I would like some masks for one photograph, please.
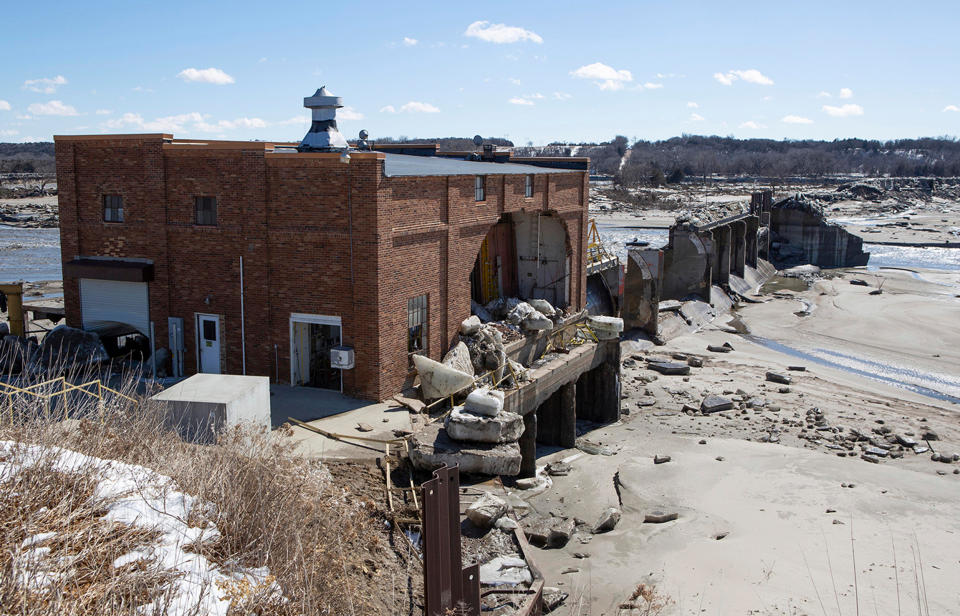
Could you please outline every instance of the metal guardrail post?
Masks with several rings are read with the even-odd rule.
[[[425,616],[444,616],[451,612],[460,616],[480,616],[480,595],[479,564],[462,568],[459,504],[459,468],[446,466],[434,471],[434,478],[424,483],[421,488],[421,500],[423,507],[423,525],[425,608]]]

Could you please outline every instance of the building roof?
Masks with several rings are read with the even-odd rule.
[[[553,168],[515,163],[502,163],[482,161],[471,161],[452,159],[433,156],[422,156],[385,153],[384,172],[387,177],[408,176],[486,175],[492,175],[558,173],[582,173],[583,170]]]

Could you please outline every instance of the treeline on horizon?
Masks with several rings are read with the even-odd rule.
[[[731,137],[686,135],[658,141],[639,140],[631,144],[627,137],[620,135],[602,143],[552,143],[545,146],[516,146],[508,139],[492,137],[484,138],[484,143],[504,147],[514,147],[515,154],[521,156],[589,156],[592,173],[612,176],[617,183],[632,185],[681,181],[685,178],[715,175],[761,177],[802,177],[813,178],[841,174],[861,174],[871,177],[894,176],[900,177],[921,176],[946,177],[960,176],[960,141],[950,136],[882,141],[852,138],[829,141],[811,140],[739,139]],[[50,142],[32,143],[0,143],[0,173],[53,173],[55,169],[54,143]],[[476,149],[472,137],[412,138],[376,138],[375,143],[437,143],[445,151],[471,151]]]
[[[893,176],[902,177],[919,176],[960,177],[960,141],[953,137],[902,139],[885,141],[851,138],[829,141],[807,140],[738,139],[730,137],[685,135],[661,141],[637,141],[632,144],[622,135],[606,143],[578,145],[555,143],[535,149],[540,156],[586,156],[590,158],[592,173],[613,176],[616,182],[628,185],[680,181],[686,177],[714,175],[764,177],[820,177],[836,174],[861,174],[872,177]],[[529,147],[520,147],[517,152],[533,153]]]

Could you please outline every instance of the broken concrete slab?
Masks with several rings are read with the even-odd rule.
[[[733,346],[728,342],[726,342],[722,345],[708,345],[707,350],[711,352],[722,353],[726,353],[730,352],[734,350]]]
[[[690,373],[690,366],[685,363],[661,361],[652,361],[648,363],[648,368],[661,374],[668,375],[686,375]]]
[[[499,443],[514,442],[518,440],[524,429],[522,416],[508,412],[501,412],[494,417],[475,414],[465,410],[461,405],[453,409],[446,420],[445,425],[449,437],[458,441],[485,443]]]
[[[575,528],[574,520],[551,516],[543,518],[537,517],[524,519],[524,532],[529,542],[537,547],[558,548],[563,547],[569,540]]]
[[[526,563],[521,557],[503,555],[496,557],[486,563],[480,565],[479,570],[480,584],[492,586],[528,584],[532,583],[532,575]]]
[[[587,323],[599,340],[609,340],[618,338],[623,329],[623,319],[616,317],[601,315],[592,315],[587,317]]]
[[[467,518],[477,527],[483,529],[490,528],[507,510],[507,504],[504,500],[489,492],[484,492],[478,499],[468,506],[465,513]]]
[[[397,394],[392,398],[397,402],[411,411],[415,413],[422,413],[427,405],[423,401]]]
[[[678,513],[674,512],[653,511],[645,515],[644,519],[644,523],[664,523],[678,519]]]
[[[472,385],[474,381],[473,375],[450,367],[421,355],[413,355],[413,360],[421,381],[421,390],[423,397],[429,400],[433,400],[447,397],[463,390]]]
[[[469,350],[463,341],[459,342],[450,349],[443,358],[442,364],[449,367],[473,376],[474,371]]]
[[[702,400],[700,410],[706,414],[714,413],[732,409],[734,405],[732,401],[721,396],[713,395],[708,395]]]
[[[604,510],[600,515],[597,521],[593,526],[591,532],[594,534],[598,534],[608,532],[614,529],[621,519],[621,512],[616,508],[611,507]]]
[[[765,377],[767,381],[788,385],[793,381],[790,376],[770,371],[765,372]]]
[[[470,443],[453,441],[439,422],[427,426],[411,438],[410,460],[416,469],[432,471],[445,465],[450,466],[459,465],[461,473],[474,474],[515,476],[520,473],[521,455],[518,443]]]

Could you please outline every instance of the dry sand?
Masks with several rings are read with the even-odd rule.
[[[540,464],[580,453],[569,476],[554,478],[552,488],[528,500],[535,511],[581,518],[591,525],[604,507],[622,505],[623,517],[614,532],[593,536],[579,531],[563,549],[536,551],[549,585],[559,585],[571,594],[568,606],[583,602],[582,614],[613,614],[639,582],[652,583],[675,603],[664,614],[856,614],[857,593],[862,614],[915,613],[919,590],[930,614],[956,614],[960,601],[960,516],[956,515],[960,499],[960,463],[944,464],[907,448],[902,458],[870,463],[859,458],[865,443],[848,450],[835,443],[852,428],[882,442],[881,429],[920,440],[923,432],[935,431],[941,440],[929,442],[939,452],[960,451],[960,405],[830,366],[811,362],[754,343],[720,325],[644,352],[624,355],[623,386],[625,416],[621,422],[592,431],[585,436],[618,452],[610,457],[566,450],[541,458]],[[808,317],[794,316],[802,303],[791,296],[741,308],[738,315],[752,332],[811,349],[822,348],[926,374],[935,370],[955,380],[960,378],[960,326],[960,299],[954,297],[960,274],[923,272],[921,280],[906,272],[882,271],[884,294],[870,296],[868,288],[849,284],[849,278],[860,277],[874,283],[872,275],[852,271],[797,294],[815,307]],[[696,406],[708,392],[739,399],[765,398],[767,406],[708,415],[681,413],[684,403]],[[672,353],[696,354],[706,361],[687,377],[657,375],[646,368],[646,357],[670,357]],[[807,372],[789,372],[794,381],[787,387],[766,381],[764,372],[805,364]],[[823,433],[809,428],[805,413],[816,406],[831,428]],[[642,522],[653,509],[679,513],[678,520],[658,525]],[[729,341],[736,349],[729,354],[708,354],[705,346]],[[670,463],[654,465],[655,453],[673,456]]]

